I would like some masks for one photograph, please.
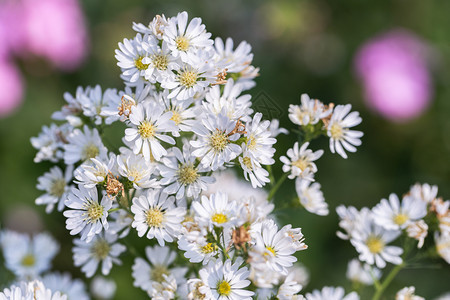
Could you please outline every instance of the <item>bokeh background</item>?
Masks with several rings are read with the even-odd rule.
[[[336,238],[338,219],[334,210],[337,205],[372,206],[391,193],[403,194],[416,182],[439,185],[439,196],[450,199],[450,18],[450,0],[383,0],[379,1],[357,0],[284,0],[272,1],[250,0],[206,1],[84,0],[79,2],[84,17],[71,16],[86,26],[86,35],[81,40],[86,47],[76,62],[57,61],[41,53],[20,54],[20,48],[6,59],[21,80],[22,85],[18,93],[6,84],[12,75],[0,77],[0,101],[15,92],[22,101],[16,108],[6,109],[0,120],[0,224],[24,231],[48,231],[62,243],[62,249],[54,264],[54,269],[71,271],[76,277],[84,277],[72,264],[71,240],[64,226],[64,217],[57,213],[46,215],[43,208],[34,205],[34,199],[41,194],[36,188],[37,178],[49,169],[50,164],[33,162],[35,152],[30,143],[30,137],[37,136],[43,124],[51,124],[50,115],[64,104],[63,92],[74,93],[77,86],[99,85],[119,89],[123,87],[114,55],[118,42],[134,36],[131,26],[133,21],[146,24],[157,14],[173,15],[186,9],[190,17],[200,16],[214,37],[232,37],[236,44],[244,39],[253,46],[254,65],[261,68],[255,89],[250,91],[258,105],[265,104],[260,109],[266,116],[279,118],[282,127],[293,128],[287,113],[289,104],[299,104],[301,94],[306,93],[325,102],[349,103],[362,115],[363,123],[356,128],[364,132],[363,145],[346,160],[329,152],[326,138],[314,141],[313,148],[325,148],[325,154],[318,162],[317,180],[322,184],[324,195],[330,206],[330,215],[326,217],[315,216],[300,209],[281,211],[278,216],[281,221],[302,227],[309,249],[298,254],[298,258],[310,270],[310,284],[303,289],[307,291],[327,285],[340,285],[351,288],[345,277],[347,262],[357,254],[351,244]],[[371,74],[357,75],[355,61],[358,52],[364,44],[399,28],[419,42],[418,51],[412,43],[401,47],[413,51],[425,68],[426,81],[412,79],[413,85],[425,90],[425,104],[410,116],[401,113],[416,105],[411,86],[391,84],[368,87]],[[391,294],[405,286],[415,285],[418,294],[430,300],[449,289],[450,267],[441,259],[420,269],[409,269],[401,272],[389,289]],[[145,294],[132,287],[131,272],[132,257],[124,257],[124,266],[113,268],[112,275],[118,286],[117,299],[145,298]],[[370,101],[370,94],[378,91],[382,96],[371,96],[389,104],[406,94],[406,100],[394,114],[383,112]],[[296,139],[295,134],[279,137],[276,157],[283,155]],[[295,196],[294,182],[286,182],[277,197],[279,203]],[[61,51],[64,59],[77,49],[70,45]],[[8,26],[7,30],[17,36],[17,26]],[[393,57],[388,65],[393,65],[401,59]],[[278,163],[274,168],[279,175],[281,167]],[[390,75],[393,71],[388,69],[380,73]],[[386,81],[395,83],[395,78],[386,77]],[[0,20],[6,18],[0,7]],[[55,10],[52,15],[59,15],[61,11]]]

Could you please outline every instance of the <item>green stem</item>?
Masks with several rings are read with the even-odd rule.
[[[108,210],[108,213],[111,213],[117,211],[121,209],[121,207],[116,207],[118,208],[113,208]]]
[[[376,292],[373,297],[372,300],[379,300],[382,295],[384,291],[389,285],[401,269],[402,269],[406,266],[405,262],[403,262],[400,264],[395,266],[390,272],[382,283],[377,288]]]
[[[269,193],[268,198],[269,201],[271,201],[271,200],[275,194],[287,177],[288,175],[288,173],[284,173],[282,176],[272,188]]]

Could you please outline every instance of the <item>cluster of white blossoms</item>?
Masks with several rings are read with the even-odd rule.
[[[364,207],[359,210],[354,207],[339,206],[336,210],[340,218],[339,224],[343,231],[338,231],[337,236],[345,240],[349,240],[359,254],[358,258],[351,261],[348,268],[347,277],[354,282],[358,282],[362,284],[371,285],[381,277],[380,269],[384,269],[389,262],[401,268],[406,267],[412,261],[424,253],[433,253],[442,257],[450,265],[450,200],[445,201],[438,196],[438,187],[427,184],[415,184],[401,199],[395,194],[390,194],[388,199],[383,199],[371,209]],[[424,299],[418,296],[414,296],[414,286],[400,290],[395,299]]]
[[[331,152],[347,157],[346,152],[355,152],[363,133],[349,129],[361,122],[358,112],[350,112],[351,105],[326,105],[303,94],[301,106],[293,105],[289,108],[290,119],[299,126],[303,137],[282,157],[284,176],[275,182],[272,170],[277,134],[288,132],[279,126],[278,120],[263,120],[263,115],[252,108],[251,96],[244,93],[254,86],[259,69],[252,66],[253,55],[249,44],[243,41],[235,48],[232,39],[211,38],[200,18],[189,19],[185,11],[173,17],[157,16],[147,25],[134,23],[135,37],[123,40],[115,53],[125,87],[121,90],[94,87],[78,88],[75,95],[65,94],[66,105],[52,117],[63,124],[44,127],[41,134],[30,141],[38,151],[35,162],[50,161],[56,165],[39,178],[37,188],[45,193],[36,200],[36,204],[45,206],[49,214],[56,207],[66,218],[66,227],[74,237],[73,262],[89,278],[98,273],[108,276],[115,265],[121,264],[121,255],[128,253],[135,256],[131,271],[135,286],[143,290],[153,299],[348,299],[360,299],[354,291],[346,295],[342,287],[328,287],[301,295],[302,288],[308,281],[308,273],[297,261],[298,252],[307,249],[301,228],[279,224],[274,215],[273,195],[286,177],[296,180],[296,188],[300,203],[309,211],[321,215],[329,214],[319,183],[313,182],[317,167],[314,162],[322,156],[323,150],[310,150],[310,141],[321,135],[329,136]],[[130,241],[134,235],[147,240],[145,249],[137,249]],[[399,262],[395,250],[390,261]],[[270,193],[263,189],[270,183]],[[365,261],[374,263],[367,254]],[[240,180],[236,170],[246,179]],[[349,232],[352,241],[358,238]],[[410,219],[418,217],[415,210]]]
[[[20,300],[24,299],[49,300],[77,299],[84,300],[90,300],[84,282],[79,279],[73,279],[69,273],[51,272],[51,263],[53,259],[59,251],[60,246],[48,233],[40,233],[31,237],[25,234],[20,233],[8,230],[4,230],[0,232],[0,249],[5,262],[5,268],[9,271],[12,276],[8,276],[13,284],[9,287],[0,292],[0,300]]]
[[[299,126],[300,134],[300,139],[303,143],[296,142],[293,147],[287,151],[287,156],[282,156],[280,159],[283,164],[283,170],[289,179],[295,179],[295,185],[298,198],[301,205],[308,211],[315,214],[323,216],[329,213],[328,206],[321,191],[321,185],[315,181],[314,177],[318,169],[315,163],[325,152],[321,149],[314,151],[310,149],[310,141],[321,135],[329,136],[329,142],[331,153],[337,153],[344,158],[348,158],[345,150],[351,152],[356,152],[356,146],[361,145],[362,132],[349,129],[363,122],[358,112],[351,112],[351,104],[333,106],[333,103],[326,105],[317,99],[312,99],[306,94],[301,94],[301,105],[290,105],[289,110],[289,118],[294,124]]]

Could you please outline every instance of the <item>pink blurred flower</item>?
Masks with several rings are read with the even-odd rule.
[[[88,41],[83,15],[78,0],[23,0],[24,27],[28,51],[41,56],[45,57],[51,61],[59,68],[63,70],[72,70],[79,66],[86,54]]]
[[[22,79],[19,72],[15,66],[11,63],[5,60],[0,59],[0,117],[3,117],[13,112],[20,104],[22,100],[23,86]]]
[[[11,56],[14,52],[18,52],[23,48],[24,42],[23,25],[23,21],[21,11],[21,7],[20,2],[14,1],[0,1],[0,59],[5,59]]]
[[[384,117],[394,121],[404,121],[416,117],[425,111],[431,101],[432,93],[432,86],[431,77],[427,63],[427,46],[413,34],[404,30],[395,30],[374,38],[360,48],[355,59],[355,65],[358,76],[361,78],[364,88],[366,101],[369,106],[380,113]]]

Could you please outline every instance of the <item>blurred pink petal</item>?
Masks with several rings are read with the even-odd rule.
[[[65,70],[72,70],[80,65],[86,55],[88,42],[84,18],[79,4],[77,0],[23,0],[23,10],[25,22],[25,33],[27,41],[28,50],[34,54],[43,56],[49,59],[59,68]]]
[[[21,77],[19,72],[16,67],[12,64],[4,60],[0,60],[0,117],[4,117],[10,114],[20,105],[22,101],[23,91],[23,85]]]
[[[0,59],[5,59],[9,57],[14,53],[18,53],[23,50],[25,40],[23,32],[23,21],[21,11],[21,3],[17,1],[4,1],[0,3]]]
[[[421,40],[411,33],[404,30],[395,30],[374,38],[362,46],[356,55],[355,62],[356,70],[363,84],[367,104],[386,118],[395,121],[405,121],[418,116],[424,112],[430,103],[432,95],[432,86],[431,77],[427,63],[427,47]]]

